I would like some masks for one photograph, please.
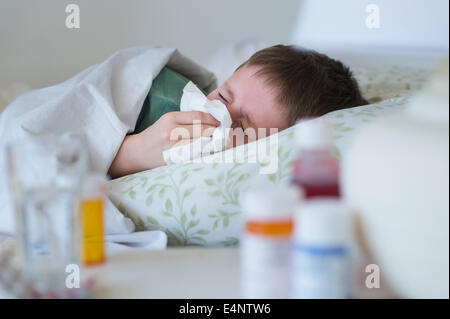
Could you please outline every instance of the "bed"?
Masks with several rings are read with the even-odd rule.
[[[113,180],[108,183],[108,196],[124,216],[132,220],[137,230],[163,230],[168,236],[170,246],[233,246],[239,243],[243,218],[240,206],[240,200],[244,191],[255,183],[267,183],[274,187],[281,183],[288,183],[292,162],[296,154],[293,144],[295,126],[270,137],[277,139],[277,144],[269,150],[267,158],[259,158],[255,152],[253,143],[217,154],[208,160],[209,164],[194,163],[176,164],[138,173]],[[414,62],[411,66],[397,65],[399,53],[390,55],[384,52],[391,60],[384,59],[382,65],[375,65],[376,57],[382,53],[378,52],[374,56],[365,51],[367,64],[362,66],[363,54],[359,54],[358,63],[352,63],[352,70],[360,85],[364,96],[371,104],[350,109],[333,112],[324,116],[334,123],[336,141],[335,146],[336,155],[341,158],[345,156],[352,141],[359,131],[379,117],[402,110],[413,95],[421,89],[430,73],[430,65],[435,65],[440,57],[434,53],[419,52],[415,55],[409,52]],[[261,41],[253,41],[246,43],[240,43],[216,54],[226,60],[231,72],[234,65],[239,65],[252,52],[267,44]],[[1,95],[8,101],[27,90],[27,84],[15,84]],[[345,55],[337,50],[332,55],[341,57],[344,61],[356,61],[351,57],[356,53]],[[268,163],[276,166],[276,172],[268,174],[263,172]],[[235,162],[223,163],[222,156],[233,156]],[[422,68],[417,66],[417,61],[425,61]],[[254,143],[264,144],[268,138]],[[213,62],[210,67],[214,68]]]
[[[274,137],[279,141],[270,151],[269,159],[258,159],[252,144],[245,145],[219,154],[207,160],[209,164],[195,163],[178,164],[162,167],[112,180],[108,184],[109,197],[124,215],[133,220],[138,230],[147,230],[160,229],[167,233],[169,238],[169,245],[180,246],[233,246],[239,243],[243,218],[240,203],[243,192],[256,183],[266,183],[270,186],[275,187],[280,184],[289,182],[292,162],[296,155],[294,144],[294,126],[279,133]],[[323,116],[334,123],[335,137],[335,150],[337,157],[344,158],[354,138],[362,128],[363,129],[377,118],[402,110],[414,94],[421,89],[430,72],[425,69],[395,66],[355,67],[353,71],[361,86],[364,95],[372,104],[333,112]],[[276,163],[277,171],[265,175],[262,168],[270,162]],[[226,155],[234,156],[236,163],[222,163]],[[254,143],[266,143],[265,139]]]

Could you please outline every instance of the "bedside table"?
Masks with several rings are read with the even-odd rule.
[[[95,277],[95,282],[93,298],[111,298],[116,299],[120,298],[179,299],[241,299],[240,286],[239,248],[169,248],[161,251],[136,249],[113,253],[108,256],[108,260],[104,264],[84,268],[85,275]],[[355,298],[399,298],[382,282],[382,289],[366,289],[360,285],[365,281],[366,273],[362,273],[357,277],[360,284]],[[0,299],[7,298],[14,298],[0,287]]]
[[[201,299],[212,298],[240,298],[239,271],[239,250],[235,248],[170,248],[163,251],[134,250],[117,253],[110,255],[108,260],[102,265],[85,268],[87,274],[95,276],[96,282],[93,298],[197,298]]]

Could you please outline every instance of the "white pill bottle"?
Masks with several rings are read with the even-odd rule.
[[[301,199],[301,193],[297,188],[288,186],[257,187],[246,192],[242,205],[245,218],[245,228],[241,243],[240,256],[241,298],[261,299],[290,298],[291,288],[291,252],[293,228],[293,217],[295,208]]]
[[[353,298],[354,277],[353,262],[354,251],[351,216],[349,211],[341,201],[336,199],[318,198],[304,203],[296,209],[294,221],[294,236],[292,248],[292,298],[299,299],[330,299]]]

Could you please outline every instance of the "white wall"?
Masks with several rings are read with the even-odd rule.
[[[101,61],[117,50],[131,46],[148,44],[179,48],[181,52],[203,64],[221,45],[249,38],[256,38],[272,42],[287,42],[296,19],[299,0],[283,0],[281,6],[279,1],[261,0],[95,0],[0,0],[0,88],[5,87],[14,82],[21,81],[27,82],[34,88],[58,83],[94,63]],[[79,4],[81,13],[81,29],[69,29],[65,28],[65,6],[70,3]]]
[[[303,0],[302,7],[293,37],[293,42],[315,46],[380,46],[403,47],[413,49],[419,48],[442,49],[448,49],[449,27],[449,0],[346,0],[342,1],[330,0]],[[369,4],[375,4],[379,10],[379,28],[367,28],[365,19],[371,14],[365,10]]]
[[[366,45],[445,48],[448,52],[448,0],[213,0],[0,0],[0,89],[19,81],[27,82],[34,88],[55,84],[66,79],[90,65],[103,60],[117,50],[137,45],[156,45],[179,48],[183,53],[203,64],[207,64],[218,48],[250,38],[269,43],[296,43],[319,49],[336,44],[347,50],[355,51],[358,59],[357,46]],[[79,4],[81,12],[81,28],[69,30],[65,26],[65,6],[70,3]],[[365,6],[371,2],[380,6],[381,29],[366,29],[364,22],[366,17]]]
[[[342,61],[350,66],[367,65],[390,65],[418,67],[428,69],[435,69],[448,54],[449,20],[449,0],[443,0],[308,0],[303,0],[297,23],[290,42],[323,52]],[[371,28],[366,25],[368,16],[379,19],[379,28]],[[366,11],[368,5],[377,5],[376,12],[372,10]]]

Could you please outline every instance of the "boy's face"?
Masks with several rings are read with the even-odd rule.
[[[241,128],[245,130],[253,128],[257,138],[262,137],[258,135],[258,128],[266,128],[266,137],[270,134],[269,128],[276,128],[280,131],[288,127],[288,124],[282,111],[276,100],[278,91],[274,88],[265,83],[264,78],[254,74],[259,70],[259,66],[243,66],[238,70],[222,85],[208,95],[208,99],[213,100],[219,100],[226,105],[231,116],[232,120],[232,128]],[[252,141],[252,133],[245,137],[245,143]]]

